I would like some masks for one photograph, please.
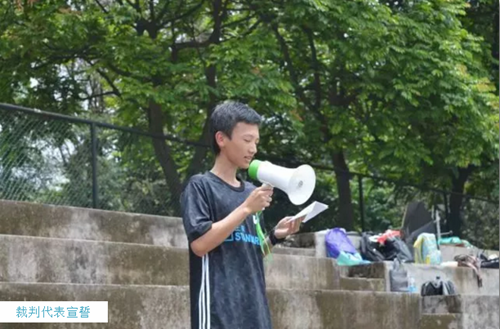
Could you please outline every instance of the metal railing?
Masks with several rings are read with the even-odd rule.
[[[0,199],[24,201],[171,216],[179,216],[179,197],[184,183],[192,173],[209,170],[212,159],[208,144],[189,141],[171,136],[154,134],[140,129],[129,128],[92,120],[31,109],[7,104],[0,104]],[[406,205],[413,200],[423,200],[430,209],[443,205],[440,210],[445,232],[448,215],[447,201],[453,192],[362,173],[348,172],[331,167],[312,164],[317,173],[318,183],[313,199],[330,204],[330,209],[306,226],[306,230],[316,230],[332,227],[340,222],[338,216],[339,202],[336,189],[334,172],[346,174],[349,178],[354,208],[355,229],[359,231],[381,231],[388,227],[400,225]],[[490,248],[498,248],[498,203],[486,198],[460,194],[463,199],[463,212],[464,228],[462,235],[472,243]],[[273,205],[267,212],[266,218],[271,218],[269,226],[282,216],[292,214],[300,209],[288,203],[283,194],[276,193]],[[301,164],[289,159],[277,159],[261,153],[260,157],[291,167]],[[189,161],[197,151],[203,160],[193,168]],[[159,162],[158,157],[167,153],[168,157]]]

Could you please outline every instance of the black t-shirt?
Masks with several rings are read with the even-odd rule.
[[[196,256],[189,247],[191,319],[191,329],[219,329],[268,329],[272,328],[268,304],[266,296],[265,277],[262,253],[254,222],[254,216],[248,216],[236,230],[220,245],[201,258]],[[181,197],[183,224],[190,244],[209,230],[213,223],[223,219],[244,202],[255,186],[247,182],[241,182],[241,187],[234,187],[228,184],[211,172],[192,176]],[[262,228],[265,223],[261,222]]]

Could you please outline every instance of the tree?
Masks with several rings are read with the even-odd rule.
[[[324,1],[319,9],[308,1],[294,1],[276,5],[254,7],[275,37],[283,55],[283,66],[294,88],[304,122],[308,142],[318,145],[315,152],[305,152],[313,158],[324,158],[325,153],[336,170],[339,205],[340,224],[347,229],[353,229],[353,211],[350,185],[349,164],[356,166],[355,159],[365,159],[364,163],[358,163],[358,168],[381,172],[398,177],[419,173],[421,166],[433,163],[433,148],[423,140],[429,132],[428,124],[447,129],[459,126],[465,133],[458,134],[456,144],[452,144],[456,153],[462,155],[473,143],[466,128],[471,122],[464,118],[473,116],[478,124],[487,114],[484,109],[491,109],[491,95],[486,81],[475,82],[481,78],[479,64],[474,53],[478,41],[461,28],[458,16],[464,9],[459,2],[418,2],[395,6],[367,1],[344,2]],[[463,163],[464,159],[458,156],[446,157],[448,162]],[[482,109],[470,109],[478,104]],[[462,54],[455,49],[464,49]]]
[[[9,26],[3,36],[9,48],[3,60],[13,66],[5,66],[7,73],[11,73],[13,67],[23,75],[14,79],[26,86],[30,79],[44,80],[36,74],[30,75],[31,66],[37,62],[34,72],[47,71],[56,82],[64,81],[64,66],[76,66],[81,70],[67,79],[74,83],[67,88],[68,99],[80,104],[82,87],[75,78],[99,74],[106,89],[98,97],[106,96],[106,106],[116,114],[115,123],[147,129],[151,134],[161,137],[164,133],[196,140],[203,145],[209,144],[208,119],[217,102],[228,97],[239,99],[244,98],[251,103],[262,98],[270,105],[281,101],[290,102],[286,95],[288,86],[275,71],[269,69],[264,55],[267,37],[255,30],[260,23],[241,3],[218,0],[210,1],[176,1],[163,3],[118,1],[114,3],[97,0],[93,2],[77,1],[69,5],[64,1],[38,2],[17,12],[12,8],[7,9],[15,23]],[[152,138],[151,141],[173,199],[177,201],[187,177],[200,171],[208,150],[205,146],[193,148],[189,165],[182,170],[174,155],[175,146],[164,138]],[[52,84],[44,88],[35,88],[53,97],[58,91]],[[27,44],[19,59],[17,50]],[[68,111],[66,105],[55,99],[64,111]],[[34,107],[38,106],[24,98],[24,103]],[[20,100],[6,95],[5,99]],[[230,74],[220,73],[226,68]]]
[[[499,2],[492,0],[467,0],[466,15],[462,16],[461,19],[464,27],[471,33],[482,38],[481,46],[483,50],[484,65],[490,70],[489,80],[495,82],[498,95],[499,83]]]
[[[20,8],[5,6],[1,7],[0,60],[0,81],[8,81],[0,93],[1,101],[102,120],[147,131],[153,138],[100,130],[100,167],[110,172],[102,178],[112,193],[103,196],[104,207],[119,207],[141,211],[148,209],[164,214],[178,214],[178,198],[187,177],[208,167],[208,119],[217,101],[230,98],[247,102],[264,115],[260,155],[279,163],[314,163],[334,168],[335,180],[328,171],[319,174],[317,197],[332,201],[331,216],[338,214],[337,225],[356,229],[351,170],[459,191],[488,188],[477,184],[493,177],[484,172],[499,146],[494,138],[499,126],[492,121],[495,101],[484,42],[464,29],[460,22],[467,27],[464,4],[458,1],[375,2],[368,0],[349,1],[325,0],[261,1],[257,0],[223,1],[75,1],[38,1]],[[373,187],[375,201],[366,203],[374,219],[394,213],[377,209],[380,200],[391,193],[385,188]],[[67,172],[76,180],[86,168],[68,160]],[[71,129],[67,134],[81,142],[88,139]],[[136,193],[142,201],[129,201],[127,193]],[[475,167],[471,175],[451,175]],[[167,200],[174,208],[161,207]],[[461,206],[454,201],[453,210]],[[194,143],[182,143],[183,138]]]

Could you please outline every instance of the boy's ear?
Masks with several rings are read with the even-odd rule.
[[[219,147],[219,148],[223,146],[225,142],[226,137],[224,133],[220,131],[218,131],[217,133],[216,131],[215,138],[216,142]]]

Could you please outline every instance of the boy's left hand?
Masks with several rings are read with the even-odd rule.
[[[288,220],[292,217],[286,217],[280,220],[278,224],[276,225],[274,233],[277,239],[282,239],[286,237],[299,231],[300,227],[301,224],[305,217],[305,216],[302,217],[298,218],[295,220],[288,222]]]

